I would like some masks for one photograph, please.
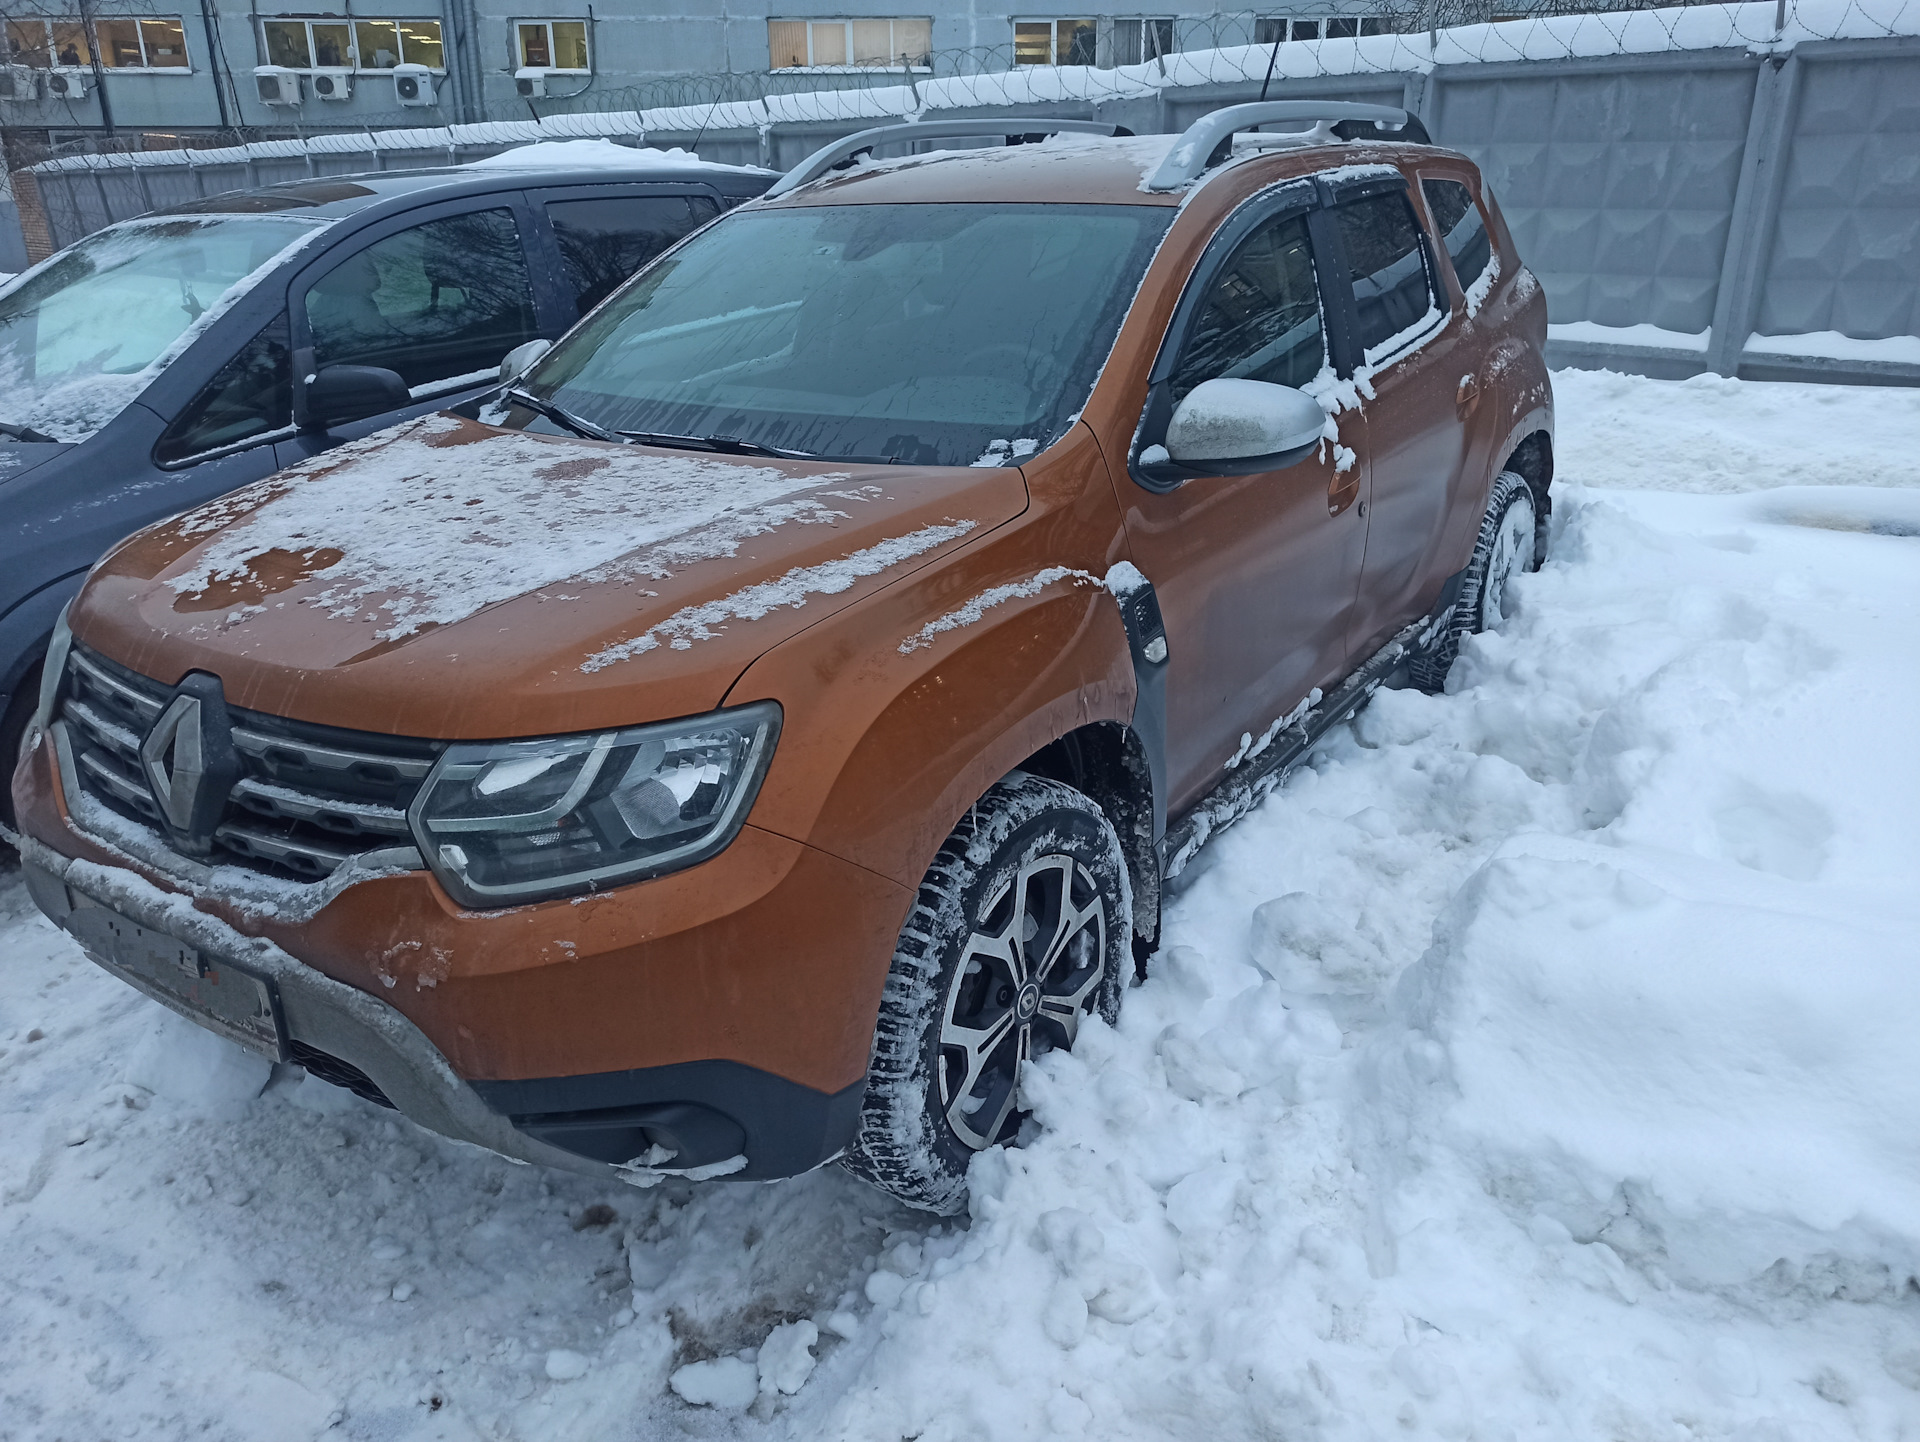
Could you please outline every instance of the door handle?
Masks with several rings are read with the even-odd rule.
[[[1335,475],[1328,488],[1328,515],[1333,516],[1339,515],[1352,505],[1358,493],[1360,477],[1357,466]]]
[[[1470,415],[1477,407],[1481,392],[1477,377],[1471,373],[1461,378],[1456,391],[1456,404],[1464,417]]]

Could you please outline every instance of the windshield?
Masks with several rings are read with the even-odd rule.
[[[856,205],[738,212],[693,238],[621,291],[539,365],[523,388],[558,411],[629,438],[679,437],[824,457],[954,465],[1015,461],[1060,437],[1078,416],[1172,211],[1161,206],[976,204]]]
[[[255,274],[319,229],[311,220],[244,216],[135,221],[83,238],[0,295],[0,428],[0,436],[79,441],[106,425],[200,329],[246,291]]]

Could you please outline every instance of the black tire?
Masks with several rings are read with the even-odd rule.
[[[1513,575],[1538,569],[1544,555],[1539,512],[1529,483],[1516,472],[1506,471],[1495,477],[1485,515],[1457,598],[1448,613],[1438,620],[1427,644],[1409,660],[1409,673],[1416,687],[1433,694],[1442,691],[1464,637],[1500,622],[1506,587]]]
[[[1120,840],[1106,817],[1089,797],[1063,784],[1017,772],[994,786],[956,826],[927,872],[898,944],[883,993],[858,1131],[844,1164],[857,1175],[914,1207],[947,1216],[966,1209],[966,1171],[975,1152],[1011,1139],[1025,1117],[1017,1108],[1017,1084],[1026,1057],[1072,1043],[1082,1017],[1091,1013],[1115,1021],[1125,978],[1133,971],[1130,887]],[[1044,929],[1050,938],[1042,953],[1029,959],[1028,946]],[[981,1039],[970,1047],[958,1043],[967,1034]]]
[[[22,750],[25,736],[38,702],[41,668],[36,663],[25,675],[11,696],[4,713],[0,715],[0,823],[10,828],[15,825],[11,786],[13,774]],[[12,848],[0,840],[0,851],[10,852]]]

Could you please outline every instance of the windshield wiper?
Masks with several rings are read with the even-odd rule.
[[[582,437],[605,441],[617,441],[619,436],[577,416],[554,404],[536,397],[517,387],[510,387],[504,395],[507,400],[526,407]]]
[[[0,422],[0,434],[22,442],[59,444],[57,438],[27,426]]]
[[[637,442],[669,448],[693,448],[728,454],[753,455],[784,459],[819,459],[818,455],[801,451],[782,449],[734,437],[718,435],[699,437],[626,430],[620,430],[617,435]]]

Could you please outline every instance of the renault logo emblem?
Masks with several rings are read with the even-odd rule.
[[[177,694],[161,715],[140,748],[141,761],[151,791],[168,823],[179,832],[191,831],[197,802],[206,779],[206,749],[204,740],[201,701],[197,696]]]
[[[191,855],[206,855],[212,850],[214,835],[223,818],[231,790],[242,774],[241,760],[232,743],[232,725],[217,676],[192,672],[180,684],[139,747],[141,770],[175,846]]]

